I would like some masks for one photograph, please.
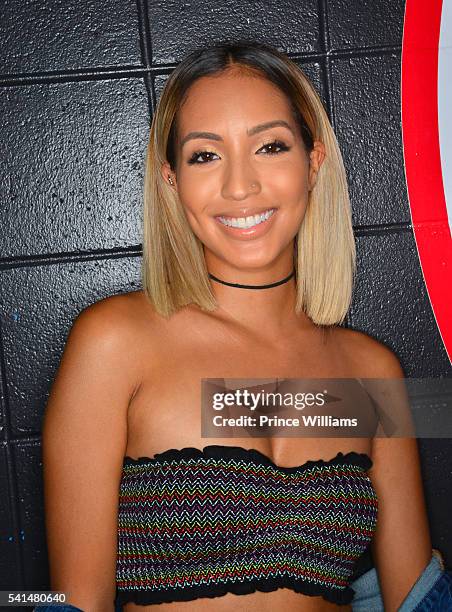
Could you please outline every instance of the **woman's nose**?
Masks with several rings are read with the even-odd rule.
[[[222,197],[226,199],[239,200],[244,200],[249,196],[259,193],[261,189],[260,180],[253,168],[251,164],[242,159],[238,159],[229,163],[227,168],[223,177],[222,192]]]

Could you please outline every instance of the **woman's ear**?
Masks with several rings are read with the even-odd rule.
[[[309,167],[309,192],[313,189],[317,181],[318,173],[323,162],[326,156],[326,150],[324,144],[320,141],[315,141],[314,146],[312,150],[309,155],[310,160]]]
[[[171,187],[176,188],[176,175],[167,161],[166,161],[161,165],[161,170],[164,181],[168,183]]]

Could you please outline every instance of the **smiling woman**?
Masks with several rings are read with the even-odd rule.
[[[234,438],[237,446],[220,444],[225,440],[200,436],[201,379],[329,379],[404,378],[398,359],[388,348],[363,333],[340,327],[350,306],[355,270],[355,247],[345,173],[337,142],[321,101],[303,72],[281,52],[259,43],[236,42],[192,52],[170,75],[153,118],[147,154],[144,203],[143,290],[107,298],[85,309],[74,323],[48,403],[43,430],[43,450],[47,531],[52,588],[68,593],[70,603],[90,612],[113,612],[113,601],[126,612],[148,609],[227,612],[240,606],[250,612],[284,611],[329,612],[340,609],[396,610],[410,592],[410,604],[420,602],[442,570],[433,564],[416,443],[413,439],[325,437],[268,437]],[[356,567],[371,543],[381,588],[372,569],[354,581]]]
[[[158,311],[165,316],[194,300],[202,308],[213,311],[218,305],[208,279],[208,272],[219,272],[220,259],[224,279],[258,283],[269,276],[265,266],[272,262],[272,281],[287,276],[294,264],[298,273],[296,313],[304,312],[318,325],[330,325],[342,322],[350,306],[355,264],[355,247],[344,167],[335,136],[319,97],[302,71],[282,54],[264,51],[264,45],[256,45],[228,50],[219,46],[194,54],[181,63],[168,80],[152,123],[146,167],[143,254],[143,286]],[[155,257],[155,253],[166,253],[165,257]]]

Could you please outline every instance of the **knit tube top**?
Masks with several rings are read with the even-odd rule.
[[[373,465],[369,456],[355,452],[339,453],[331,460],[309,461],[298,467],[280,467],[260,451],[241,447],[210,445],[201,450],[196,448],[170,449],[153,457],[125,458],[120,486],[116,578],[116,599],[121,605],[130,601],[143,605],[220,596],[227,593],[242,594],[288,588],[298,593],[320,597],[340,605],[350,603],[355,593],[349,585],[356,561],[368,547],[376,527],[378,502],[367,471]]]

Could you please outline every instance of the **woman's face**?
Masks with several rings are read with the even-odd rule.
[[[292,256],[293,240],[299,229],[306,211],[309,191],[313,184],[318,166],[318,151],[308,156],[287,99],[278,88],[264,79],[231,71],[215,77],[202,77],[193,84],[179,113],[178,146],[178,160],[175,176],[167,165],[163,168],[165,179],[171,175],[192,230],[202,242],[208,267],[215,262],[214,269],[219,270],[219,262],[236,268],[253,270],[269,265],[284,253]]]

